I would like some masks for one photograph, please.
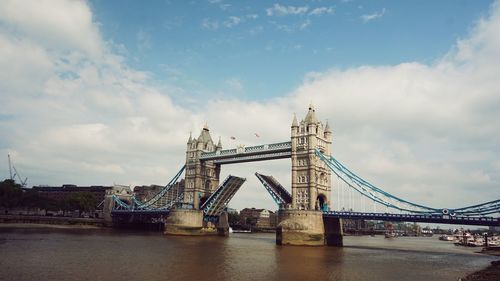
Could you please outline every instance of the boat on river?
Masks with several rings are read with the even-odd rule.
[[[444,234],[445,235],[441,235],[439,238],[439,240],[444,241],[454,241],[455,239],[456,238],[452,235],[448,235]]]
[[[387,231],[389,232],[385,232],[385,238],[393,238],[397,237],[397,234],[396,233],[392,231]]]

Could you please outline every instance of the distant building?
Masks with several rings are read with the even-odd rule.
[[[107,190],[111,190],[114,188],[111,186],[79,186],[70,184],[66,184],[61,186],[34,186],[33,188],[40,196],[58,201],[61,201],[67,198],[70,194],[85,192],[88,192],[94,196],[96,203],[96,205],[103,201],[105,197]]]
[[[354,220],[352,219],[344,219],[343,221],[342,219],[343,224],[343,228],[345,232],[352,233],[366,231],[368,230],[368,225],[366,221],[361,219]]]
[[[107,194],[110,195],[112,194],[125,196],[129,196],[133,195],[133,193],[131,187],[127,185],[118,185],[116,184],[112,186],[111,189],[107,189]]]
[[[151,185],[147,186],[143,185],[144,186],[135,186],[133,190],[134,195],[139,201],[145,202],[153,198],[157,194],[165,188],[165,186],[155,185]],[[171,187],[161,199],[166,202],[170,202],[176,199],[183,194],[185,185],[184,183],[184,179],[182,179]]]
[[[145,185],[141,186],[135,186],[133,190],[134,195],[138,200],[143,201],[147,201],[156,195],[164,186],[154,185],[150,185],[148,186]]]
[[[254,229],[272,229],[276,228],[276,215],[274,212],[264,209],[246,208],[240,211],[240,217],[242,224],[250,227]]]

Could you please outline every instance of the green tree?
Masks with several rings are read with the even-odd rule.
[[[22,201],[23,192],[20,185],[15,183],[15,180],[7,179],[0,183],[0,207],[8,208],[12,208],[17,207],[21,205]]]
[[[66,211],[72,211],[77,210],[85,212],[90,212],[95,210],[96,206],[96,201],[93,195],[89,192],[75,192],[77,193],[72,193],[66,197],[63,201],[61,205],[62,209]]]
[[[36,190],[29,189],[22,193],[21,204],[19,204],[23,207],[28,208],[37,208],[44,209],[44,198],[41,198]]]
[[[228,213],[228,222],[231,227],[239,226],[241,224],[240,219],[241,221],[241,217],[240,214],[236,213]]]

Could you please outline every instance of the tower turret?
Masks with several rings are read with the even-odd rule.
[[[294,115],[291,127],[291,131],[292,135],[294,135],[298,133],[298,130],[299,126],[297,120],[295,112]]]
[[[218,143],[216,147],[216,151],[218,151],[222,150],[222,147],[221,138],[219,135],[219,138]]]

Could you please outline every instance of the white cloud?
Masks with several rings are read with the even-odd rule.
[[[219,22],[217,20],[213,20],[208,18],[204,18],[206,19],[203,19],[201,25],[203,29],[212,30],[217,30],[219,27]]]
[[[332,7],[319,7],[312,9],[309,13],[309,15],[318,15],[329,14],[333,14],[335,13],[335,9]]]
[[[259,26],[261,25],[250,28],[249,33],[249,34],[254,35],[255,35],[263,31],[264,30],[263,26]]]
[[[267,8],[265,13],[269,16],[277,16],[298,15],[306,14],[309,9],[309,7],[305,6],[298,7],[292,6],[286,6],[278,4],[273,4],[275,5],[271,8]]]
[[[45,46],[56,48],[63,48],[67,50],[79,50],[94,57],[101,55],[103,46],[102,43],[97,25],[92,24],[92,14],[88,6],[85,2],[77,1],[60,1],[43,0],[32,2],[9,0],[5,0],[0,2],[0,21],[14,28],[28,37],[32,40]]]
[[[245,18],[249,19],[253,19],[254,20],[258,18],[259,16],[256,14],[249,14],[245,16],[247,17]]]
[[[300,24],[299,28],[300,30],[304,30],[311,25],[311,21],[310,20],[306,20]]]
[[[386,9],[384,8],[380,11],[378,11],[371,14],[367,14],[363,15],[360,17],[364,23],[366,23],[379,18],[383,17],[386,11]]]
[[[148,33],[142,30],[138,32],[136,36],[137,40],[137,47],[139,51],[140,52],[144,52],[149,50],[152,48],[151,37]]]
[[[481,21],[467,38],[458,41],[456,49],[431,66],[413,62],[390,66],[373,67],[369,66],[312,74],[294,94],[293,99],[296,104],[305,104],[312,100],[318,105],[318,111],[328,116],[333,124],[335,138],[333,147],[338,158],[363,176],[394,194],[434,206],[455,206],[496,199],[500,195],[497,189],[500,179],[497,175],[497,156],[500,152],[496,145],[500,140],[499,126],[500,112],[494,109],[500,102],[497,90],[500,86],[500,81],[493,76],[500,71],[500,66],[493,61],[500,56],[500,39],[496,31],[500,26],[500,5],[494,4],[491,17]],[[423,196],[422,187],[429,196]]]
[[[230,4],[223,4],[219,6],[223,11],[224,9],[224,11],[229,9],[232,5]]]
[[[287,33],[293,33],[297,31],[305,30],[312,24],[311,20],[307,19],[305,20],[297,23],[291,24],[283,24],[273,21],[268,21],[273,25],[274,25],[276,29]]]
[[[78,24],[66,26],[62,31],[57,25],[38,21],[41,26],[37,27],[14,15],[2,16],[0,28],[0,116],[12,116],[7,120],[0,120],[1,140],[0,155],[13,154],[16,165],[32,184],[108,184],[115,183],[133,184],[166,183],[185,161],[185,143],[191,130],[196,137],[204,122],[208,121],[214,140],[221,136],[224,148],[231,148],[241,143],[247,145],[285,141],[290,137],[290,124],[294,111],[301,119],[310,101],[316,104],[318,117],[322,120],[329,119],[334,132],[333,154],[360,175],[389,192],[419,203],[438,207],[445,206],[453,207],[498,199],[500,125],[499,66],[500,48],[500,4],[493,4],[490,16],[484,19],[443,58],[430,65],[414,62],[383,66],[367,66],[309,74],[301,86],[286,96],[258,102],[235,98],[222,100],[213,97],[194,111],[172,103],[169,90],[160,90],[153,86],[148,74],[130,68],[100,35],[97,23],[92,21],[92,14]],[[223,166],[221,177],[231,174],[247,177],[247,182],[230,204],[238,208],[247,207],[249,200],[257,207],[275,208],[274,204],[253,175],[254,171],[272,174],[288,188],[290,181],[290,160]],[[85,2],[59,1],[49,3],[53,9],[65,14],[90,11]],[[243,88],[242,81],[235,79],[223,85]],[[4,7],[23,4],[1,1],[0,13],[6,12]],[[30,11],[28,7],[22,7],[26,13],[45,14],[49,11]],[[6,163],[0,161],[0,171],[7,171]],[[81,34],[83,37],[62,34]],[[82,45],[76,42],[90,40]],[[32,30],[45,30],[39,34]],[[35,4],[32,9],[41,9]],[[51,43],[55,37],[59,42]]]
[[[494,162],[493,161],[492,166],[495,170],[500,172],[500,160]]]
[[[225,85],[230,92],[241,92],[244,88],[242,83],[240,79],[234,78],[232,78],[225,81]]]
[[[234,16],[230,16],[224,23],[225,26],[229,28],[230,28],[239,24],[243,21],[242,20],[240,17]]]
[[[304,106],[311,101],[317,105],[317,112],[320,119],[328,118],[334,130],[333,152],[336,157],[366,179],[395,195],[423,204],[438,207],[456,207],[483,202],[499,198],[498,187],[500,183],[498,168],[500,113],[496,108],[500,101],[498,94],[500,82],[495,76],[500,70],[496,60],[500,55],[500,37],[496,31],[500,28],[500,7],[496,3],[492,7],[491,16],[480,21],[469,36],[458,41],[456,47],[440,60],[430,65],[412,62],[389,66],[364,66],[343,70],[334,69],[324,73],[314,73],[290,96],[261,103],[241,104],[237,101],[228,101],[209,104],[207,110],[216,124],[224,124],[231,132],[219,127],[214,131],[227,135],[237,134],[245,136],[241,142],[249,145],[259,143],[248,132],[260,129],[267,143],[289,138],[289,126],[293,112],[297,112],[299,118],[304,116]],[[245,174],[252,170],[275,174],[284,185],[289,186],[288,163],[275,162],[263,169],[259,163],[240,170],[235,167],[223,168],[224,172]],[[247,184],[251,186],[260,186],[249,177]],[[274,120],[270,125],[258,117],[264,115],[266,120]],[[247,116],[256,116],[249,121]],[[214,113],[225,111],[222,115]]]
[[[106,43],[100,36],[97,23],[91,21],[91,14],[85,2],[61,1],[47,3],[47,7],[40,8],[37,4],[20,8],[24,13],[36,15],[31,19],[21,19],[14,15],[2,16],[3,25],[0,29],[0,60],[1,114],[13,118],[8,122],[0,122],[0,129],[8,134],[2,136],[2,155],[12,151],[16,154],[18,162],[35,169],[32,184],[76,182],[82,184],[109,184],[114,180],[142,183],[158,181],[131,172],[145,164],[136,160],[138,156],[153,159],[168,151],[170,146],[183,145],[186,133],[185,124],[191,124],[196,116],[174,105],[168,96],[149,86],[148,74],[133,70],[123,63],[124,58],[113,53],[111,44]],[[79,24],[69,24],[62,28],[45,17],[55,11],[71,18]],[[153,163],[148,170],[163,171],[165,181],[172,170]],[[20,4],[2,1],[0,11],[5,12]],[[78,13],[89,12],[87,20],[78,21]],[[85,37],[85,31],[92,31],[92,36]],[[31,31],[42,31],[34,36]],[[88,40],[84,45],[78,40]],[[178,155],[177,160],[182,161],[183,157]],[[37,22],[40,26],[34,26],[33,22]],[[158,123],[150,120],[163,120]],[[52,41],[56,37],[57,45]],[[99,45],[101,49],[91,47]]]

